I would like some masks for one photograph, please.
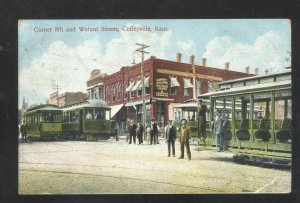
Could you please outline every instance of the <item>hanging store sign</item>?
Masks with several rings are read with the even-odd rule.
[[[169,89],[168,79],[166,78],[157,78],[156,81],[155,85],[156,89],[156,91],[155,96],[160,97],[168,97],[168,87]]]

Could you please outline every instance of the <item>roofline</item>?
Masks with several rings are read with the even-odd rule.
[[[276,73],[265,75],[258,75],[247,77],[237,79],[229,80],[224,81],[216,83],[219,85],[222,84],[226,84],[234,82],[245,81],[247,81],[255,79],[270,77],[278,75],[286,75],[291,74],[291,71],[288,71],[284,72]]]

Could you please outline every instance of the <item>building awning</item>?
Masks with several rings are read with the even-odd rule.
[[[184,79],[184,88],[193,88],[193,85],[191,84],[190,79]]]
[[[141,84],[141,80],[138,80],[136,84],[134,86],[130,91],[136,91],[139,87],[140,89]]]
[[[120,105],[110,106],[111,108],[111,118],[113,118],[121,109],[124,105],[125,104],[118,104]]]
[[[146,77],[144,80],[144,85],[145,87],[149,87],[149,77]]]
[[[170,77],[171,81],[171,87],[173,87],[180,86],[179,81],[178,83],[177,78],[173,77]]]
[[[141,99],[140,101],[130,102],[126,103],[125,106],[127,107],[131,106],[135,106],[143,104],[143,102]],[[148,103],[150,103],[150,99],[149,99],[145,100],[146,105]]]
[[[130,90],[132,89],[134,85],[134,81],[130,82],[130,85],[126,88],[126,92],[132,91]]]

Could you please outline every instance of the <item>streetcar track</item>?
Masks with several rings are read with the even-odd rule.
[[[36,165],[34,164],[40,165],[44,164],[45,165],[51,165],[66,166],[64,165],[71,166],[85,167],[102,168],[112,168],[125,169],[130,170],[134,169],[143,171],[154,172],[160,172],[169,173],[170,171],[161,170],[149,169],[136,168],[128,167],[111,166],[97,165],[87,165],[71,164],[49,163],[40,163],[24,162],[18,162],[24,164],[29,164]],[[179,171],[176,171],[176,173],[179,173],[183,175],[191,175],[187,173],[183,173]]]
[[[123,179],[127,180],[144,182],[151,183],[160,184],[164,184],[168,185],[184,187],[198,189],[205,190],[206,192],[210,192],[212,191],[221,193],[223,191],[215,189],[209,189],[202,187],[192,186],[190,185],[180,184],[169,182],[158,181],[152,180],[143,179],[135,178],[123,177],[107,175],[100,175],[84,173],[80,173],[61,171],[43,170],[21,169],[24,171],[38,172],[51,173],[65,174],[76,175],[88,176],[99,177],[113,178],[118,179]]]

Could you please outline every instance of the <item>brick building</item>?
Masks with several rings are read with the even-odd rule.
[[[195,65],[194,56],[190,56],[190,63],[182,63],[180,52],[176,57],[176,61],[170,61],[157,58],[153,56],[144,61],[145,90],[146,110],[146,123],[149,123],[152,117],[156,118],[160,125],[168,121],[168,119],[172,119],[171,110],[174,104],[182,103],[187,100],[195,98],[200,94],[206,93],[210,91],[214,91],[214,84],[221,81],[245,77],[252,74],[233,71],[229,70],[229,63],[225,63],[224,69],[207,67],[205,58],[201,58],[201,65]],[[141,121],[142,115],[142,98],[141,75],[141,63],[128,67],[123,67],[117,72],[103,77],[101,76],[93,78],[95,84],[99,84],[98,88],[102,88],[102,91],[98,91],[97,99],[101,96],[99,92],[103,93],[104,100],[112,107],[112,118],[116,120],[120,123],[121,128],[125,128],[126,124],[126,120],[130,119],[136,122]],[[91,99],[96,96],[90,90],[93,86],[89,79],[88,84],[89,98]]]
[[[47,103],[56,105],[60,107],[67,105],[76,104],[74,103],[82,102],[82,101],[87,99],[87,95],[86,93],[78,92],[66,92],[59,95],[58,94],[57,92],[50,94],[49,102]]]

